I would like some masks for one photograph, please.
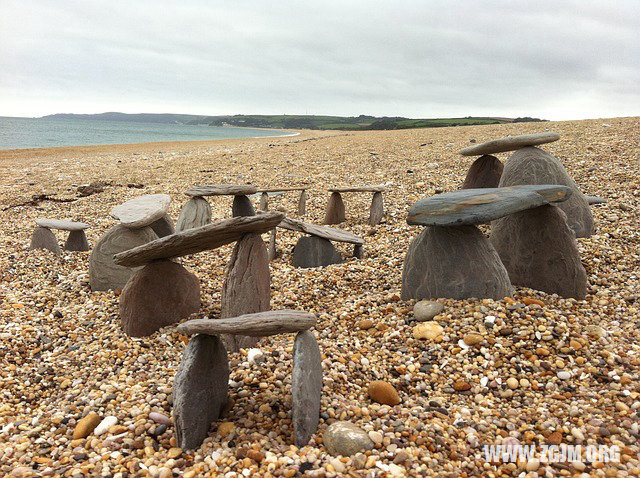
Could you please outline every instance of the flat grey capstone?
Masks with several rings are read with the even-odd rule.
[[[175,228],[176,232],[181,232],[187,229],[191,229],[203,226],[211,223],[212,214],[210,205],[208,201],[201,197],[192,197],[182,207],[177,220]]]
[[[449,226],[472,225],[486,223],[512,213],[551,203],[564,201],[572,195],[572,189],[566,186],[545,184],[543,185],[528,185],[494,188],[464,189],[436,195],[419,201],[410,209],[407,219],[407,224],[429,226]]]
[[[87,224],[82,222],[77,222],[65,220],[49,219],[36,219],[36,225],[47,228],[52,229],[71,231],[76,231],[85,230],[91,227]]]
[[[301,232],[333,241],[350,243],[354,244],[363,245],[365,240],[349,232],[331,227],[303,222],[289,217],[284,217],[278,226],[281,228],[293,231]]]
[[[229,195],[246,195],[255,194],[257,190],[256,186],[245,184],[246,185],[230,184],[210,184],[208,185],[197,185],[192,187],[186,191],[186,194],[190,196],[206,196]]]
[[[33,232],[30,244],[30,249],[45,249],[50,251],[58,255],[62,254],[56,237],[50,229],[46,227],[38,226]]]
[[[461,150],[460,154],[464,156],[485,155],[493,154],[502,152],[513,151],[525,147],[539,145],[556,141],[560,139],[559,134],[552,132],[539,133],[511,136],[467,147]]]
[[[381,185],[374,185],[370,186],[343,187],[328,188],[328,192],[346,193],[351,192],[381,192],[385,190],[385,187]]]
[[[112,217],[119,220],[122,225],[131,228],[138,228],[147,226],[164,216],[171,202],[171,197],[166,194],[147,194],[132,199],[113,208],[110,213]]]
[[[214,335],[225,334],[238,334],[259,337],[304,331],[315,326],[317,320],[315,315],[308,312],[295,310],[272,310],[223,319],[198,319],[185,322],[177,326],[177,331],[185,335],[202,334]]]
[[[174,258],[216,248],[237,241],[245,235],[251,233],[264,233],[275,227],[284,217],[282,213],[269,212],[261,215],[237,217],[210,224],[197,228],[184,230],[118,254],[113,258],[116,264],[130,267],[143,265],[153,260]]]
[[[301,186],[299,187],[284,187],[280,188],[276,187],[272,188],[266,188],[258,189],[258,191],[256,192],[263,193],[281,193],[293,191],[303,191],[309,188],[308,187],[308,186],[303,187]]]
[[[311,331],[306,330],[298,333],[295,338],[293,351],[292,394],[292,418],[294,433],[294,444],[298,447],[305,446],[317,429],[319,419],[323,377],[321,353],[314,335]]]
[[[294,249],[292,262],[295,267],[306,268],[322,267],[342,262],[342,256],[338,253],[333,245],[329,240],[315,236],[304,236],[299,239]]]
[[[589,195],[585,195],[586,199],[589,205],[599,204],[603,204],[608,202],[607,198],[603,198],[598,196]]]
[[[335,456],[340,455],[347,457],[373,448],[374,444],[366,432],[352,422],[342,421],[338,421],[331,424],[325,431],[323,435],[323,442],[330,454]]]
[[[229,372],[229,366],[227,353],[220,339],[216,336],[198,335],[191,339],[186,348],[173,384],[173,414],[177,443],[180,448],[187,449],[194,449],[200,446],[208,434],[211,423],[218,419],[227,403]]]

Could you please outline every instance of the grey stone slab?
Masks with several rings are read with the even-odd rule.
[[[354,192],[381,192],[385,190],[385,187],[381,185],[373,185],[371,186],[363,186],[347,187],[343,187],[329,188],[328,191],[331,192],[345,193]]]
[[[243,195],[235,195],[233,200],[232,207],[232,217],[247,216],[252,216],[256,214],[256,212],[250,200],[247,196]]]
[[[90,228],[88,224],[81,222],[70,221],[66,220],[48,219],[37,219],[36,222],[37,225],[45,228],[62,230],[71,231],[77,231],[84,230]]]
[[[324,224],[338,224],[344,222],[346,219],[344,202],[343,201],[340,192],[332,192],[332,193],[329,199],[325,213]]]
[[[212,214],[210,205],[208,201],[201,197],[192,197],[181,209],[176,225],[176,232],[181,232],[187,229],[192,229],[206,225],[211,223]]]
[[[408,211],[407,224],[429,226],[445,226],[474,225],[489,222],[509,214],[554,202],[566,201],[571,195],[572,191],[569,187],[558,185],[544,184],[542,185],[528,185],[494,188],[464,189],[437,195],[419,201]]]
[[[461,150],[460,154],[464,156],[485,155],[494,154],[502,152],[513,151],[525,147],[539,145],[556,141],[560,139],[559,134],[551,132],[529,134],[512,136],[494,140],[487,142],[470,146]]]
[[[306,268],[322,267],[334,264],[341,263],[343,259],[329,240],[315,236],[304,236],[299,239],[294,249],[292,262],[295,267]]]
[[[499,186],[500,179],[504,168],[503,164],[499,159],[494,156],[488,155],[483,155],[475,160],[469,169],[461,189],[495,188]]]
[[[384,204],[383,197],[381,192],[375,192],[372,198],[372,202],[370,208],[370,212],[368,224],[374,226],[380,223],[384,215]]]
[[[245,235],[251,233],[261,234],[267,232],[278,224],[284,216],[282,213],[269,212],[260,215],[239,217],[225,220],[193,229],[187,229],[118,254],[113,258],[116,264],[129,267],[143,265],[153,260],[174,258],[216,248],[237,241]]]
[[[90,249],[88,241],[84,230],[74,230],[70,231],[64,246],[64,249],[68,251],[78,251],[82,252],[87,251]]]
[[[61,251],[56,237],[50,229],[42,226],[37,226],[33,232],[30,244],[30,249],[45,249],[50,251],[58,255],[61,255]]]
[[[139,228],[147,226],[164,216],[171,202],[171,197],[166,194],[147,194],[132,199],[113,208],[110,213],[112,217],[120,221],[121,224],[130,228]]]
[[[172,234],[176,231],[172,220],[167,213],[160,218],[148,226],[152,228],[159,238],[167,236]]]
[[[585,197],[589,205],[600,204],[604,204],[608,202],[609,201],[605,198],[604,198],[597,196],[590,195],[586,195]]]
[[[323,377],[322,366],[322,356],[313,332],[307,330],[298,333],[295,339],[293,351],[292,394],[292,418],[294,433],[294,444],[298,447],[305,446],[317,429],[319,419]]]
[[[295,310],[274,310],[242,315],[243,316],[221,319],[198,319],[185,322],[177,326],[177,331],[185,335],[202,334],[214,335],[227,334],[233,334],[246,335],[254,337],[260,337],[288,333],[299,332],[314,327],[317,320],[315,315],[308,312]]]
[[[361,245],[365,244],[365,240],[349,232],[331,227],[311,224],[288,217],[284,217],[278,227],[293,231],[300,232],[319,237],[332,241],[349,243]]]
[[[242,185],[238,184],[210,184],[208,185],[197,185],[192,187],[186,191],[186,194],[190,196],[207,196],[230,195],[247,195],[254,194],[258,191],[255,186],[246,184]]]

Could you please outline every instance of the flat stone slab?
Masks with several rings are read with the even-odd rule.
[[[488,222],[513,213],[556,202],[563,202],[571,196],[572,190],[568,186],[552,185],[522,185],[509,187],[493,188],[465,189],[437,195],[419,201],[408,211],[407,224],[429,226],[448,226],[475,225]]]
[[[297,220],[285,216],[278,226],[278,227],[292,231],[301,232],[333,241],[350,243],[364,246],[365,240],[346,231],[326,226],[316,225]]]
[[[370,186],[361,186],[351,187],[331,188],[327,190],[330,192],[344,193],[353,192],[381,192],[385,190],[385,187],[381,185],[374,185]]]
[[[559,134],[552,132],[539,133],[511,136],[471,146],[461,150],[460,154],[464,156],[485,155],[517,150],[523,147],[532,146],[553,142],[560,139]]]
[[[115,255],[114,262],[119,265],[130,267],[144,265],[154,260],[178,257],[217,248],[230,243],[235,242],[247,234],[252,233],[261,234],[267,232],[277,226],[284,216],[282,213],[271,212],[258,215],[237,217],[172,234]]]
[[[298,191],[302,191],[308,189],[308,185],[304,187],[294,187],[272,188],[265,188],[259,189],[256,191],[260,193],[267,192],[265,193],[274,192],[285,192]]]
[[[171,197],[166,194],[149,194],[134,198],[120,205],[113,208],[110,213],[112,217],[120,221],[120,223],[126,227],[133,228],[140,228],[150,225],[164,216],[171,202]]]
[[[246,185],[228,184],[210,184],[208,185],[197,185],[192,187],[186,191],[186,194],[190,196],[196,196],[200,197],[205,196],[234,195],[246,195],[255,194],[257,190],[256,186],[245,184]]]
[[[176,330],[184,335],[203,334],[209,335],[230,334],[237,334],[255,337],[261,337],[287,333],[293,333],[303,331],[315,326],[317,320],[315,315],[304,311],[290,310],[275,310],[242,315],[237,317],[222,319],[200,319],[188,321],[179,325]]]
[[[588,204],[590,205],[597,204],[603,204],[608,202],[606,198],[603,198],[598,196],[586,195],[586,199]]]
[[[82,222],[76,222],[67,220],[49,219],[36,219],[36,224],[41,227],[52,229],[71,231],[79,231],[84,230],[90,228],[90,225]]]

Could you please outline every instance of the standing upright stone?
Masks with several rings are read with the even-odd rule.
[[[384,205],[382,192],[376,191],[378,192],[374,192],[370,209],[369,224],[373,226],[379,224],[382,219],[384,215]]]
[[[345,207],[342,198],[341,194],[338,192],[332,192],[328,202],[324,220],[324,224],[336,224],[344,222],[346,218],[345,213]]]
[[[553,184],[569,186],[572,190],[572,195],[568,200],[558,205],[566,214],[569,226],[575,233],[576,237],[589,237],[594,231],[593,217],[586,198],[576,183],[570,176],[560,161],[550,154],[535,147],[525,147],[514,152],[505,165],[500,182],[500,187],[528,184]]]
[[[267,211],[268,209],[268,203],[269,197],[267,192],[262,192],[260,198],[260,210],[263,211]]]
[[[300,193],[299,197],[298,206],[298,215],[303,217],[306,213],[306,208],[307,194],[306,190],[302,190]]]
[[[180,232],[189,229],[200,227],[210,223],[212,215],[210,205],[208,201],[201,197],[195,196],[185,203],[180,212],[176,225],[176,232]]]
[[[78,251],[82,252],[87,251],[90,249],[88,241],[84,230],[77,231],[70,231],[67,239],[65,243],[64,249],[70,251]]]
[[[202,335],[197,335],[189,341],[173,383],[173,413],[177,444],[182,449],[194,449],[200,446],[208,434],[211,423],[219,418],[227,402],[229,372],[228,355],[220,339],[216,336]]]
[[[483,155],[474,161],[468,171],[461,189],[494,188],[498,187],[503,172],[504,166],[500,160],[494,156],[490,155]]]
[[[298,447],[305,446],[316,431],[319,419],[321,397],[322,391],[322,357],[316,339],[311,331],[307,330],[298,333],[295,339],[293,353],[292,394],[292,417],[294,432],[294,444]]]
[[[223,285],[221,301],[221,318],[230,318],[252,313],[270,310],[270,275],[268,253],[260,234],[247,234],[236,243],[228,265],[225,281]],[[227,348],[231,352],[236,352],[241,348],[250,347],[259,341],[256,337],[223,335],[223,339]]]
[[[34,231],[32,236],[30,245],[30,249],[46,249],[54,253],[54,254],[61,255],[61,251],[56,237],[50,229],[45,227],[38,226]]]
[[[293,266],[303,268],[321,267],[342,262],[342,256],[336,250],[331,241],[317,236],[303,236],[298,241],[293,252]]]
[[[164,216],[149,225],[154,231],[159,238],[167,236],[173,234],[175,230],[172,220],[166,213]]]
[[[492,223],[492,231],[490,239],[497,251],[506,269],[513,284],[577,299],[584,299],[587,287],[587,278],[585,270],[581,263],[576,241],[574,235],[568,226],[564,212],[557,206],[547,205],[516,213],[497,220]]]
[[[255,210],[249,198],[245,195],[235,195],[233,200],[232,207],[232,213],[233,217],[246,216],[252,216],[256,214]]]

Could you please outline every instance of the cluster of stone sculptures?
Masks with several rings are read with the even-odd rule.
[[[64,249],[68,251],[89,251],[89,245],[84,230],[91,226],[82,222],[77,222],[65,220],[49,219],[36,219],[37,226],[33,233],[30,245],[30,249],[46,249],[60,256],[61,252],[57,239],[50,229],[64,230],[70,232],[64,246]]]

